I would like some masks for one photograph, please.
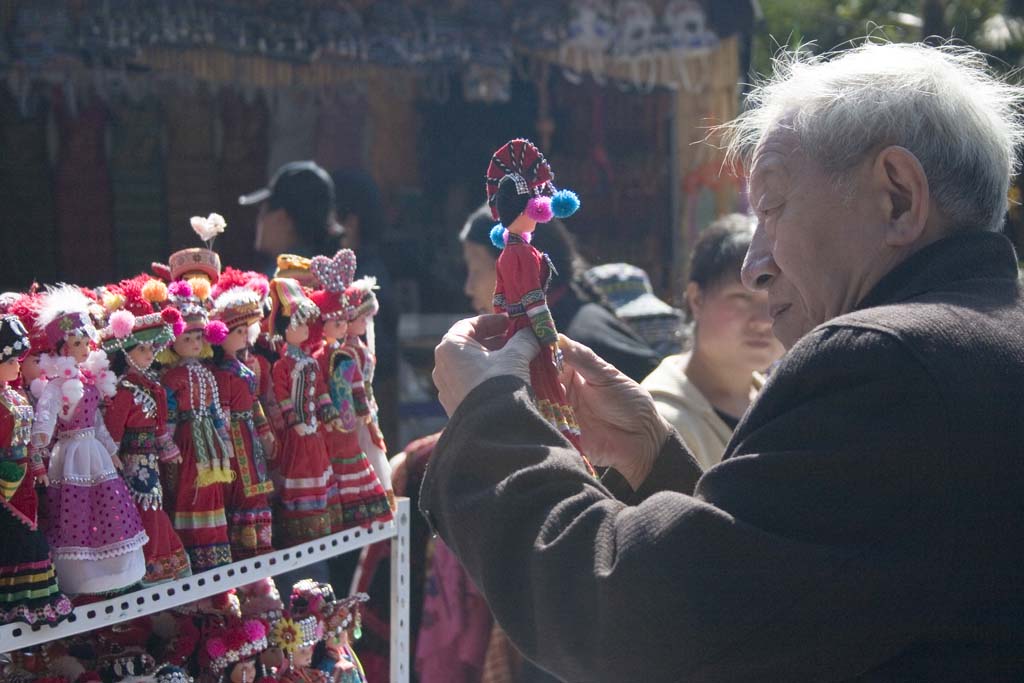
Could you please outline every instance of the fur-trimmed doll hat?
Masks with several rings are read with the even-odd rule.
[[[70,336],[84,336],[95,342],[99,342],[99,336],[90,314],[90,308],[95,302],[84,294],[80,288],[73,285],[62,284],[55,287],[48,287],[41,297],[36,324],[36,328],[45,334],[49,345],[55,349]]]
[[[22,359],[31,351],[31,343],[27,329],[18,317],[12,314],[7,314],[0,317],[0,364],[13,358]]]
[[[169,293],[165,284],[144,274],[107,287],[103,299],[103,304],[108,313],[106,327],[100,332],[102,348],[108,352],[118,350],[127,351],[140,344],[151,344],[156,352],[170,344],[184,329],[186,324],[180,313],[175,307],[167,305]]]
[[[369,276],[354,281],[346,290],[346,294],[350,307],[348,319],[352,321],[364,315],[375,315],[379,310],[379,304],[375,292],[378,288],[376,278]]]
[[[36,323],[42,299],[41,294],[35,291],[22,294],[9,305],[7,313],[17,316],[28,332],[31,345],[31,353],[36,354],[46,353],[52,350],[49,345],[48,337],[44,332],[37,328]]]
[[[248,620],[233,620],[211,627],[205,640],[201,660],[206,662],[214,674],[220,675],[230,665],[256,656],[268,648],[268,635],[266,625],[256,618]]]
[[[320,309],[321,320],[326,321],[337,318],[348,319],[350,304],[346,291],[353,281],[357,263],[355,253],[350,249],[341,249],[331,258],[324,256],[316,256],[311,260],[310,269],[316,280],[316,288],[309,296]]]
[[[187,281],[180,280],[173,282],[167,287],[168,295],[168,303],[178,309],[185,322],[185,327],[180,334],[197,330],[205,330],[209,320],[209,316],[205,303],[208,299],[210,292],[210,284],[201,278],[193,278]]]
[[[529,140],[518,138],[507,142],[493,154],[486,173],[486,185],[487,197],[493,218],[499,220],[505,229],[524,212],[533,220],[539,223],[549,222],[553,218],[566,218],[576,212],[580,204],[576,194],[568,190],[558,190],[554,184],[554,174],[548,162],[538,148]]]

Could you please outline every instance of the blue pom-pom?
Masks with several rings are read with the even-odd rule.
[[[499,224],[494,225],[490,232],[490,239],[495,248],[501,250],[506,246],[505,235],[505,227],[499,223]]]
[[[552,198],[551,205],[554,216],[558,218],[566,218],[574,214],[580,208],[580,201],[577,195],[573,191],[563,189],[556,192]]]

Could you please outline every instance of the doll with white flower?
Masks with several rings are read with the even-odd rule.
[[[57,440],[50,454],[48,499],[49,519],[47,535],[64,591],[74,594],[103,594],[131,587],[142,579],[146,571],[143,548],[148,538],[128,489],[117,470],[121,467],[116,446],[105,425],[99,410],[101,399],[112,397],[116,391],[116,378],[109,368],[105,352],[91,349],[98,336],[88,313],[91,302],[77,287],[62,285],[43,294],[36,327],[46,335],[56,355],[46,357],[42,363],[50,380],[39,399],[31,433],[31,446],[38,454],[48,449],[53,438]]]

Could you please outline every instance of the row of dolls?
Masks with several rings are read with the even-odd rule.
[[[15,653],[10,662],[0,665],[0,683],[28,683],[33,680],[53,683],[265,683],[366,683],[366,676],[352,644],[361,636],[360,605],[370,598],[362,592],[338,600],[331,585],[306,578],[293,585],[286,610],[272,578],[264,580],[166,612]]]
[[[0,560],[0,621],[57,622],[71,611],[66,595],[106,595],[142,584],[158,583],[349,528],[390,520],[394,505],[384,442],[378,425],[371,384],[375,360],[371,344],[361,338],[377,309],[372,280],[354,280],[355,256],[347,249],[333,256],[305,260],[309,288],[286,276],[272,279],[231,269],[178,270],[167,282],[144,274],[91,292],[68,284],[6,300],[6,313],[0,323],[0,531],[18,551]],[[46,487],[40,506],[35,484]]]

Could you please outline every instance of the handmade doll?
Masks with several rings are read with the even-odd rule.
[[[48,346],[46,335],[36,329],[36,322],[41,297],[39,293],[31,292],[22,295],[10,305],[8,312],[17,316],[29,333],[29,337],[32,347],[30,352],[22,362],[20,381],[20,387],[30,404],[34,407],[47,381],[40,362],[43,354],[52,352]]]
[[[530,378],[540,413],[582,454],[579,441],[579,426],[559,379],[561,354],[557,347],[558,334],[546,300],[546,290],[554,269],[549,258],[529,244],[537,223],[549,222],[553,217],[564,218],[575,212],[580,203],[576,195],[568,190],[557,191],[553,183],[554,176],[546,159],[532,143],[524,139],[514,139],[495,152],[487,169],[486,180],[487,195],[493,218],[502,221],[492,231],[492,240],[502,251],[498,258],[494,299],[495,313],[507,313],[509,317],[506,340],[523,328],[530,328],[540,343],[541,351],[530,364]],[[594,472],[584,455],[587,470]]]
[[[48,499],[49,519],[47,534],[62,587],[71,594],[104,594],[129,588],[141,580],[146,570],[143,548],[148,538],[126,485],[114,467],[121,466],[114,441],[110,437],[99,411],[100,400],[114,396],[117,378],[108,370],[106,354],[89,347],[98,337],[88,313],[89,300],[76,288],[65,285],[47,291],[41,303],[36,326],[47,334],[50,345],[58,355],[43,364],[50,379],[38,401],[31,437],[32,448],[39,452],[45,451],[55,436],[57,441],[50,454]]]
[[[332,519],[341,519],[341,511],[330,503],[336,498],[333,473],[320,427],[321,421],[336,429],[340,423],[317,363],[303,346],[309,342],[310,324],[317,321],[319,310],[306,295],[297,281],[287,278],[276,278],[270,282],[272,302],[271,327],[284,341],[280,359],[274,364],[272,372],[275,393],[286,427],[281,445],[280,470],[283,482],[279,503],[279,515],[274,517],[280,531],[278,537],[283,545],[292,545],[329,534],[332,528]]]
[[[339,414],[340,427],[325,429],[324,435],[333,470],[343,516],[341,528],[367,526],[375,520],[386,521],[392,519],[392,512],[384,488],[360,445],[358,431],[361,425],[356,416],[352,386],[363,383],[362,359],[351,346],[345,346],[351,309],[345,291],[352,281],[356,266],[355,255],[350,249],[342,249],[331,259],[321,256],[312,259],[311,269],[320,287],[310,295],[320,310],[320,327],[325,343],[315,354],[328,387],[333,404]]]
[[[194,683],[193,677],[180,667],[175,665],[167,664],[158,669],[154,675],[154,683]]]
[[[47,480],[40,460],[31,461],[28,450],[33,411],[26,399],[10,385],[17,380],[20,370],[20,359],[29,353],[31,348],[27,330],[15,315],[5,315],[0,318],[0,536],[3,540],[4,551],[0,560],[0,625],[19,621],[27,623],[57,623],[71,613],[72,605],[59,588],[47,541],[34,520],[34,504],[28,505],[36,496],[33,484],[36,477]],[[28,508],[33,514],[26,514],[24,508]],[[19,498],[22,506],[14,505]]]
[[[328,683],[328,676],[313,666],[312,660],[316,645],[323,639],[323,629],[316,616],[312,615],[300,618],[289,613],[275,623],[271,630],[270,643],[281,649],[284,655],[284,660],[276,673],[276,679],[282,683]]]
[[[369,276],[353,282],[345,291],[349,304],[348,327],[344,347],[346,351],[358,363],[360,374],[353,379],[352,390],[357,427],[356,432],[359,444],[372,466],[385,492],[391,511],[396,509],[394,495],[391,483],[391,469],[386,454],[386,446],[378,421],[378,407],[374,396],[372,384],[376,365],[373,319],[379,310],[379,304],[375,294],[376,280]]]
[[[274,454],[275,438],[264,414],[258,396],[259,385],[256,373],[244,364],[240,357],[255,342],[262,316],[261,299],[269,289],[265,279],[255,279],[247,286],[230,288],[216,297],[211,315],[212,341],[214,345],[215,376],[224,413],[227,417],[234,455],[232,462],[235,477],[227,488],[228,525],[233,559],[239,559],[272,550],[272,517],[269,499],[274,487],[268,476],[268,462]]]
[[[147,568],[142,584],[149,585],[190,575],[190,563],[182,543],[165,510],[159,463],[181,463],[181,455],[168,430],[167,396],[151,366],[157,353],[167,346],[185,324],[178,310],[169,306],[156,313],[152,304],[166,302],[168,288],[161,282],[144,278],[125,281],[109,287],[104,302],[110,312],[108,325],[101,333],[103,347],[110,357],[113,369],[119,376],[116,393],[104,413],[104,422],[111,437],[118,445],[118,454],[123,466],[122,474],[128,486],[149,539],[143,548]]]
[[[214,675],[210,680],[220,683],[254,683],[257,679],[257,664],[259,655],[268,648],[267,627],[262,621],[255,619],[232,619],[219,626],[210,628],[204,643],[202,653],[203,669]]]
[[[358,607],[359,603],[365,602],[370,598],[364,593],[358,593],[341,600],[336,600],[332,585],[305,578],[293,586],[290,602],[293,617],[302,618],[312,615],[316,617],[323,632],[323,645],[316,648],[312,665],[326,674],[330,683],[366,683],[366,677],[361,664],[350,644],[349,635],[360,628]]]
[[[160,379],[168,397],[169,419],[174,441],[181,453],[181,466],[169,468],[169,480],[175,482],[172,521],[189,555],[193,572],[198,572],[232,562],[225,509],[225,484],[232,482],[233,472],[231,461],[233,454],[217,383],[212,371],[201,360],[212,356],[212,350],[205,337],[208,324],[208,314],[202,303],[209,291],[209,286],[202,280],[194,279],[189,282],[176,281],[169,286],[169,302],[180,311],[185,322],[184,330],[156,359],[169,366]]]

